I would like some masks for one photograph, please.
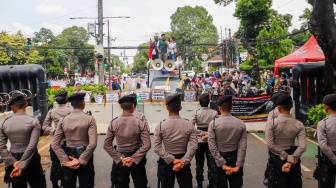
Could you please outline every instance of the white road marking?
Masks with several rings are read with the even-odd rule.
[[[262,142],[266,144],[266,141],[262,138],[256,134],[255,133],[251,133],[251,135],[252,135],[256,138]],[[301,168],[303,171],[310,172],[311,170],[306,167],[305,166],[301,164]]]

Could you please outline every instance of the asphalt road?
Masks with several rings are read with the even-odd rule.
[[[264,172],[267,161],[267,150],[266,146],[262,140],[263,134],[254,134],[248,133],[248,146],[245,164],[244,169],[244,188],[262,188],[266,187],[262,184],[263,176]],[[110,173],[112,165],[112,160],[108,154],[103,150],[103,143],[105,136],[101,134],[98,138],[98,146],[94,154],[94,160],[96,177],[95,178],[95,184],[97,188],[106,188],[110,187]],[[304,166],[302,172],[303,188],[317,188],[317,182],[313,179],[312,174],[315,168],[316,160],[313,156],[309,154],[302,157],[302,165]],[[147,176],[149,180],[149,184],[151,188],[155,188],[157,184],[156,169],[156,163],[158,156],[154,152],[152,147],[147,156]],[[193,183],[196,184],[195,175],[195,160],[192,160],[192,166],[191,166],[194,179],[193,178]],[[310,142],[310,150],[316,146]],[[46,176],[49,180],[49,170],[46,170]],[[50,181],[48,181],[48,187],[51,187]],[[204,175],[206,179],[207,175],[205,171]],[[176,183],[174,187],[179,187]],[[255,136],[260,135],[259,139]],[[151,136],[151,140],[153,141],[153,136]],[[209,182],[205,181],[204,185]],[[4,184],[0,184],[0,188]],[[133,187],[132,182],[130,187]]]

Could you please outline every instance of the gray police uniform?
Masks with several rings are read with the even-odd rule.
[[[71,113],[71,109],[64,104],[58,104],[58,106],[48,111],[47,115],[43,123],[42,129],[43,131],[48,133],[51,137],[51,144],[53,140],[53,136],[57,127],[59,121],[67,115]],[[60,168],[60,162],[54,151],[50,147],[50,156],[52,163],[50,171],[50,179],[55,185],[58,180],[57,175],[57,173]],[[62,147],[65,147],[65,141],[61,141],[63,142]],[[54,127],[52,127],[52,122],[54,123]]]
[[[147,122],[131,114],[123,114],[115,119],[111,121],[107,131],[106,138],[104,142],[104,148],[107,153],[111,156],[113,160],[112,175],[111,179],[113,184],[118,188],[129,187],[129,181],[130,183],[129,175],[131,174],[135,188],[146,188],[148,182],[146,174],[146,167],[145,169],[146,161],[146,153],[150,150],[151,146],[150,138],[149,133],[148,126]],[[124,157],[131,157],[133,162],[132,166],[130,167],[123,166],[122,162],[121,162]],[[119,104],[126,102],[131,101],[132,104],[135,98],[131,96],[125,96],[119,100]],[[116,141],[118,150],[113,147],[113,141],[116,137]]]
[[[295,119],[289,114],[281,114],[273,121],[269,122],[269,124],[266,128],[266,142],[267,146],[270,152],[269,168],[275,169],[273,170],[267,169],[268,173],[276,173],[275,179],[273,182],[269,182],[270,186],[277,188],[289,187],[298,188],[302,187],[301,171],[300,164],[300,158],[306,149],[306,137],[304,125],[299,121]],[[292,101],[291,97],[287,95],[284,95],[279,97],[276,101],[277,105],[282,105]],[[282,172],[282,167],[287,161],[293,164],[289,172]],[[294,148],[296,137],[298,141],[298,146]],[[298,161],[295,165],[294,161]],[[272,178],[269,176],[270,180]]]
[[[209,144],[209,149],[212,154],[214,159],[217,166],[218,177],[217,181],[217,187],[228,187],[228,182],[231,188],[239,188],[243,186],[243,168],[245,160],[247,144],[246,127],[243,121],[238,119],[234,117],[230,114],[224,114],[217,118],[210,123],[209,128],[209,136],[208,140]],[[226,175],[226,172],[222,168],[223,165],[234,167],[238,166],[240,167],[239,171],[230,175]]]
[[[95,118],[85,113],[79,109],[74,109],[71,113],[61,120],[58,125],[55,133],[52,148],[58,157],[60,161],[68,162],[70,161],[69,156],[73,156],[73,157],[78,159],[80,163],[80,168],[76,170],[71,169],[65,166],[61,167],[62,173],[61,180],[64,188],[72,188],[76,187],[76,180],[78,176],[79,182],[79,186],[86,188],[94,188],[94,172],[93,157],[93,153],[97,145],[97,128]],[[85,93],[77,93],[70,96],[68,100],[74,100],[70,98],[72,97],[79,98],[84,100]],[[61,142],[63,138],[65,138],[67,147],[65,149],[61,147]]]
[[[203,181],[204,181],[203,173],[204,163],[205,157],[206,159],[208,168],[210,167],[209,154],[209,149],[207,140],[203,141],[202,138],[208,130],[209,123],[216,117],[217,117],[217,111],[211,109],[207,107],[202,107],[202,108],[193,113],[191,119],[192,125],[196,125],[197,128],[198,146],[195,157],[196,161],[196,179],[199,185]],[[208,176],[209,178],[209,174],[208,172]]]
[[[17,112],[11,117],[5,120],[1,127],[0,134],[0,154],[5,162],[6,174],[4,178],[5,182],[12,182],[13,188],[22,188],[27,187],[27,181],[30,187],[39,188],[46,188],[46,182],[43,170],[40,161],[40,156],[37,150],[37,146],[39,139],[41,128],[39,121],[35,118],[30,116],[23,112]],[[19,160],[18,167],[23,170],[22,174],[18,177],[10,178],[9,175],[14,168],[13,163]],[[9,152],[6,145],[8,140],[9,140],[11,144],[10,150]],[[11,102],[13,103],[17,101]]]

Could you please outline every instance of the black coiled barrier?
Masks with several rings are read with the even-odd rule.
[[[293,81],[291,81],[291,85],[293,88],[293,99],[295,102],[295,113],[296,119],[300,120],[301,122],[305,123],[307,119],[307,115],[306,114],[309,108],[317,104],[322,103],[323,95],[323,75],[325,62],[317,62],[315,63],[306,63],[298,64],[293,67]]]
[[[38,118],[42,123],[46,116],[48,110],[47,101],[47,97],[46,93],[47,83],[45,80],[45,73],[43,67],[39,65],[35,64],[30,64],[28,65],[12,65],[0,66],[0,102],[0,106],[3,106],[2,112],[6,111],[10,111],[10,107],[5,105],[7,105],[11,95],[19,92],[25,95],[27,99],[29,104],[33,107],[34,117]]]

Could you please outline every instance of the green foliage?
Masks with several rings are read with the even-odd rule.
[[[181,44],[194,44],[205,43],[216,44],[218,40],[218,34],[216,26],[213,23],[213,18],[204,7],[198,6],[193,7],[189,6],[185,6],[183,7],[179,7],[173,15],[171,15],[171,24],[172,37],[174,37],[178,45]],[[187,55],[189,61],[200,58],[202,53],[208,53],[208,46],[190,46],[192,47],[180,48],[178,50],[179,54]],[[192,63],[185,65],[187,69],[191,69]]]
[[[270,65],[265,62],[267,61],[260,59],[262,60],[257,61],[259,62],[259,68],[262,69],[274,69],[274,65]],[[247,61],[245,62],[240,65],[240,69],[243,70],[252,70],[253,68],[252,63],[251,61]]]
[[[50,42],[52,43],[55,38],[55,37],[52,31],[50,30],[52,29],[42,28],[41,28],[39,32],[35,32],[34,35],[33,42],[38,43]]]
[[[252,70],[253,66],[252,67],[252,62],[251,61],[247,61],[243,63],[242,63],[239,68],[241,69],[239,70]]]
[[[308,8],[306,8],[303,12],[303,14],[299,16],[299,21],[302,21],[301,25],[301,29],[306,29],[308,28],[308,24],[312,15],[312,11]]]
[[[265,60],[267,65],[273,64],[276,59],[283,57],[289,54],[291,51],[293,44],[292,40],[288,38],[281,39],[277,40],[268,41],[267,40],[271,38],[275,38],[286,35],[288,34],[286,30],[282,27],[281,27],[276,19],[274,19],[272,23],[272,25],[270,29],[265,28],[261,30],[257,38],[260,42],[257,46],[258,57],[261,59]],[[268,42],[262,42],[266,40]]]
[[[15,65],[30,64],[37,63],[43,59],[42,57],[37,50],[29,50],[27,47],[27,40],[19,30],[15,35],[10,35],[5,32],[1,32],[0,35],[0,65]],[[6,50],[11,50],[12,54],[8,54]]]
[[[74,93],[75,89],[75,87],[73,86],[67,86],[69,87],[57,89],[53,88],[47,88],[46,92],[48,97],[48,108],[52,108],[54,103],[56,100],[55,96],[58,92],[63,91],[67,91],[68,93],[67,97],[69,97]],[[104,95],[107,88],[100,84],[84,84],[82,85],[81,86],[82,90],[87,91],[91,91],[92,93],[92,94],[91,98],[93,99],[95,95]]]
[[[310,32],[308,31],[304,31],[306,32],[302,32],[291,37],[292,40],[294,45],[297,46],[301,46],[305,44],[310,38],[312,36]],[[296,33],[300,31],[301,30],[296,29],[293,29],[291,33]]]
[[[147,71],[148,53],[148,49],[143,49],[139,48],[135,56],[134,57],[134,61],[132,71],[136,73],[143,73]],[[149,45],[148,41],[147,43],[140,44],[139,47],[143,47],[144,46],[148,47]]]
[[[314,106],[309,109],[307,113],[308,118],[306,122],[306,125],[310,125],[312,124],[316,126],[318,123],[318,122],[322,120],[328,116],[327,112],[324,109],[324,108],[323,104],[319,104],[319,105]]]

